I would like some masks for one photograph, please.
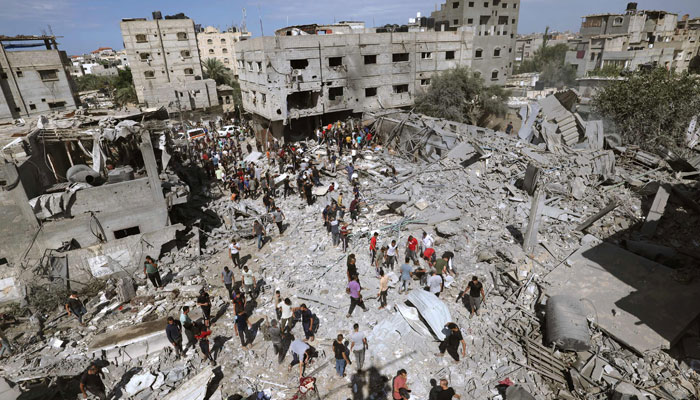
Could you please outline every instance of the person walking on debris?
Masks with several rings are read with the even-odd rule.
[[[397,246],[396,240],[392,240],[390,245],[386,247],[386,266],[393,271],[394,265],[399,255],[398,248],[398,244]]]
[[[186,352],[190,347],[195,348],[196,342],[194,331],[194,324],[188,314],[190,310],[188,306],[183,306],[182,311],[179,318],[183,329],[187,338],[187,344],[184,350]]]
[[[81,326],[85,326],[85,323],[83,321],[83,317],[87,312],[86,308],[82,302],[78,297],[77,291],[72,291],[65,305],[65,309],[69,317],[72,313],[77,318]]]
[[[237,242],[236,238],[232,238],[230,243],[229,246],[229,256],[232,261],[233,265],[236,267],[241,268],[240,257],[240,253],[241,247]]]
[[[101,400],[107,400],[106,389],[104,384],[101,379],[102,373],[99,367],[95,364],[91,364],[87,370],[82,375],[80,381],[80,390],[84,399],[88,399],[88,392],[96,396]]]
[[[379,298],[380,304],[379,311],[387,306],[387,295],[388,291],[389,277],[385,273],[383,269],[380,269],[379,274],[380,278],[378,298]]]
[[[443,280],[441,276],[437,274],[437,272],[433,269],[431,272],[431,277],[427,281],[429,291],[437,297],[439,297],[440,293],[443,288]]]
[[[144,274],[151,282],[156,289],[157,290],[163,288],[163,286],[157,264],[154,261],[150,256],[146,256],[144,264]]]
[[[361,293],[361,287],[358,281],[358,275],[353,275],[347,287],[347,292],[350,296],[350,305],[348,313],[346,316],[348,318],[351,316],[356,306],[358,306],[362,308],[364,312],[367,312],[368,310],[363,301]]]
[[[351,216],[351,220],[353,221],[357,221],[359,216],[359,197],[355,196],[353,200],[352,200],[350,204],[349,209]]]
[[[347,354],[347,349],[343,341],[343,334],[338,334],[336,341],[333,342],[332,346],[335,358],[335,366],[336,372],[339,377],[346,377],[345,370],[346,365],[351,364]]]
[[[415,265],[418,265],[418,259],[416,253],[418,245],[418,241],[411,235],[409,235],[409,236],[406,243],[406,258],[411,260],[413,261]]]
[[[447,379],[440,379],[440,385],[435,387],[434,397],[432,394],[429,400],[450,400],[454,398],[458,400],[461,399],[461,396],[455,392],[453,388],[449,387]]]
[[[448,274],[455,276],[457,276],[457,274],[453,264],[454,257],[454,253],[450,251],[445,251],[442,256],[443,259],[447,260],[447,264],[446,269]]]
[[[469,291],[469,298],[470,318],[474,316],[474,314],[479,315],[478,312],[480,308],[482,301],[485,301],[485,295],[482,283],[479,281],[477,276],[473,276],[471,281],[469,282],[465,291]]]
[[[253,300],[255,293],[256,278],[253,273],[249,270],[247,265],[243,267],[242,279],[243,287],[243,292],[248,295]]]
[[[358,270],[356,264],[356,257],[354,253],[351,253],[347,258],[347,263],[346,275],[349,283],[352,279],[352,277],[358,275]]]
[[[350,346],[350,350],[354,354],[357,365],[358,372],[361,372],[363,368],[365,357],[365,352],[368,348],[368,344],[366,336],[364,333],[359,331],[359,324],[355,323],[353,326],[353,332],[349,337],[351,345]]]
[[[212,332],[207,330],[202,332],[195,337],[199,340],[200,349],[202,353],[203,360],[209,360],[212,366],[216,366],[216,363],[211,354],[210,348],[210,344],[208,338],[209,334],[210,336]]]
[[[281,236],[283,233],[283,221],[285,220],[285,216],[284,215],[279,207],[276,207],[272,214],[274,221],[278,227],[279,233]]]
[[[374,233],[370,240],[370,245],[369,247],[371,259],[371,264],[375,264],[375,259],[377,252],[377,246],[378,232],[374,232]]]
[[[433,265],[434,269],[439,276],[444,279],[444,275],[449,275],[449,271],[447,267],[449,262],[447,257],[444,253],[441,258],[436,260]]]
[[[305,367],[311,363],[312,359],[316,353],[314,349],[309,345],[303,341],[297,339],[293,341],[290,345],[290,350],[292,354],[293,358],[289,366],[289,371],[294,365],[299,364],[299,378],[302,379]]]
[[[263,237],[266,233],[264,228],[261,223],[257,220],[255,220],[254,223],[253,228],[255,236],[256,234],[257,240],[257,245],[259,251],[262,248],[263,244]]]
[[[339,220],[336,218],[334,216],[330,222],[330,227],[332,238],[332,242],[334,247],[338,246],[340,242],[340,237]]]
[[[278,327],[277,320],[274,319],[270,321],[265,316],[265,322],[263,334],[266,339],[271,341],[273,345],[273,350],[275,355],[280,355],[282,348],[282,340],[283,334],[280,328]]]
[[[199,294],[197,298],[197,305],[201,307],[204,321],[205,322],[205,326],[209,327],[211,318],[210,313],[211,315],[211,308],[210,297],[204,288],[201,288]]]
[[[436,255],[435,250],[431,247],[432,248],[427,248],[423,251],[422,255],[423,259],[427,262],[428,266],[432,268],[433,264],[436,260]]]
[[[428,248],[432,248],[434,244],[434,241],[433,236],[424,231],[422,235],[422,237],[420,245],[421,257],[423,256],[423,252]]]
[[[309,205],[309,206],[313,204],[313,195],[312,193],[313,185],[310,180],[306,180],[303,187],[304,189],[305,196],[307,201],[307,205]]]
[[[229,298],[231,297],[232,289],[235,279],[233,272],[230,270],[228,266],[225,266],[223,271],[222,272],[222,281],[224,284],[226,288]]]
[[[244,309],[236,312],[235,327],[236,336],[240,337],[241,344],[244,349],[252,348],[252,340],[253,342],[252,332],[250,331],[251,325],[249,321],[249,317]]]
[[[340,238],[342,242],[342,247],[344,253],[345,251],[346,253],[348,245],[349,237],[348,235],[352,232],[351,231],[348,227],[348,223],[347,222],[343,222],[339,232],[340,234]]]
[[[399,294],[405,291],[407,291],[413,276],[412,268],[409,263],[409,259],[407,255],[404,263],[401,265],[400,270],[401,276],[400,274],[401,286],[399,289]]]
[[[290,181],[288,176],[285,176],[284,180],[283,181],[283,194],[285,200],[289,194],[290,195],[292,194],[292,190],[290,185]]]
[[[509,135],[511,134],[513,130],[513,126],[512,122],[509,121],[509,122],[506,128],[505,132],[508,136]]]
[[[439,353],[435,354],[439,357],[443,357],[446,350],[456,362],[459,362],[459,346],[461,342],[462,348],[462,356],[466,356],[466,344],[464,340],[460,329],[457,324],[450,322],[445,325],[448,331],[446,338],[439,344]]]
[[[380,276],[379,273],[386,261],[386,254],[388,247],[389,246],[382,246],[379,250],[377,254],[377,256],[375,260],[375,271],[378,277]]]
[[[175,349],[178,358],[185,355],[182,348],[182,327],[180,321],[175,321],[173,317],[168,317],[165,331],[168,339],[171,344]]]
[[[409,400],[411,390],[410,390],[407,384],[407,373],[405,369],[400,369],[395,376],[392,381],[392,398],[395,400]]]
[[[301,304],[299,308],[293,309],[293,312],[299,311],[301,318],[302,322],[302,326],[305,336],[305,341],[314,341],[314,328],[317,324],[315,317],[311,311],[311,310],[307,308],[306,304]]]
[[[280,305],[281,312],[280,319],[280,328],[283,334],[284,333],[291,329],[293,315],[292,304],[291,300],[289,298],[285,298],[283,302]]]

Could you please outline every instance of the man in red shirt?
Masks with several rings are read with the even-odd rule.
[[[370,240],[370,247],[369,247],[371,255],[371,264],[373,265],[375,260],[377,249],[377,244],[378,232],[375,232]]]
[[[416,254],[418,243],[417,239],[410,235],[408,238],[406,245],[407,247],[406,254],[406,258],[411,258],[409,259],[413,260],[415,265],[418,265],[418,260]]]
[[[407,373],[405,369],[400,369],[397,373],[392,382],[392,398],[395,400],[406,400],[410,394],[410,390],[407,385]]]
[[[432,248],[428,248],[424,250],[423,254],[423,258],[427,261],[429,266],[432,267],[434,262],[435,262],[436,258],[435,250]]]

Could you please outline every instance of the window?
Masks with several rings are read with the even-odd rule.
[[[473,24],[474,20],[473,18],[468,18],[467,23],[469,24]]]
[[[498,25],[507,25],[508,23],[508,16],[499,16],[498,21]]]
[[[372,87],[370,88],[365,88],[365,97],[375,97],[377,94],[377,89],[376,87]]]
[[[191,68],[185,68],[184,71],[185,75],[193,75],[194,73],[193,69]]]
[[[145,78],[150,79],[156,78],[155,77],[154,71],[145,71],[144,74]]]
[[[223,38],[220,40],[221,44],[226,44],[226,40],[227,39]]]
[[[514,9],[517,8],[517,3],[514,3],[513,6]]]
[[[421,54],[421,58],[424,59],[432,59],[432,53],[430,52],[422,52]]]
[[[145,34],[138,34],[134,37],[136,38],[136,43],[145,43],[147,42],[147,38]]]
[[[250,73],[251,72],[253,71],[253,67],[252,62],[248,62],[247,65],[247,69]]]
[[[178,32],[177,35],[177,39],[180,40],[187,40],[187,33],[185,32]]]
[[[211,49],[211,47],[208,51],[209,54],[214,54],[214,49]]]
[[[228,53],[228,49],[227,48],[223,48],[222,51],[223,54],[227,54]]]
[[[489,7],[489,3],[488,2],[484,2],[484,7],[487,8]]]
[[[505,8],[503,9],[507,8],[507,3],[502,3],[502,8]]]
[[[211,44],[209,45],[213,44],[213,40],[211,39],[207,39],[207,44]]]
[[[591,53],[590,61],[595,61],[596,53],[592,52]]]
[[[145,53],[140,53],[139,56],[141,61],[147,61],[150,57],[150,53],[144,52]]]
[[[257,70],[259,72],[261,72],[263,68],[262,67],[262,62],[256,62]]]
[[[422,87],[423,86],[429,86],[431,82],[431,79],[427,78],[425,79],[421,79],[420,83]]]
[[[113,231],[115,239],[119,239],[134,235],[136,235],[140,234],[140,230],[138,226],[134,226],[136,227],[132,227]]]
[[[612,25],[618,27],[623,25],[623,17],[615,17]]]
[[[394,53],[392,56],[392,62],[408,62],[409,60],[409,53]]]
[[[511,23],[514,24],[516,23],[516,19],[515,18],[511,20]]]
[[[181,57],[187,58],[191,57],[190,52],[189,50],[181,50],[180,53]]]
[[[468,7],[474,7],[474,4],[476,4],[472,1],[471,0],[468,4]]]
[[[490,18],[491,17],[487,15],[485,16],[481,15],[483,16],[480,16],[480,25],[488,25]]]
[[[495,48],[493,52],[493,56],[496,57],[500,57],[501,49],[499,48]]]
[[[365,55],[364,58],[364,63],[365,65],[372,64],[376,64],[377,62],[377,56],[375,55]]]
[[[34,104],[29,104],[30,110],[36,110],[36,105]]]
[[[224,64],[229,64],[229,60],[228,58],[224,58],[223,60]]]
[[[329,89],[329,100],[335,100],[343,97],[343,87],[332,87],[330,88]]]
[[[491,75],[491,80],[498,80],[498,78],[499,72],[495,70],[494,70]]]
[[[58,101],[56,102],[49,102],[48,105],[50,109],[58,108],[62,108],[66,106],[66,102],[64,101]]]
[[[453,26],[459,25],[459,21],[458,19],[454,19],[453,22]]]
[[[455,9],[459,8],[459,2],[453,2],[452,5],[453,9]]]
[[[329,57],[328,59],[328,63],[329,67],[335,67],[342,66],[343,64],[343,62],[342,57]]]
[[[58,80],[58,70],[53,69],[51,70],[39,70],[38,72],[42,81],[51,81]]]
[[[454,59],[455,59],[455,51],[446,51],[445,55],[445,59],[449,60]]]
[[[476,48],[474,57],[477,58],[482,58],[483,56],[483,50],[481,49],[477,49]]]
[[[393,92],[396,94],[407,93],[408,91],[408,84],[402,84],[400,85],[393,85]]]
[[[266,104],[266,95],[265,93],[261,93],[261,101],[263,106],[267,105]]]
[[[0,79],[7,79],[8,77],[6,73],[4,72],[0,72]]]
[[[309,63],[307,59],[293,59],[295,60],[290,60],[290,67],[293,69],[305,69],[308,67]]]

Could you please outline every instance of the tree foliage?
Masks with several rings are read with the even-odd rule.
[[[607,64],[601,68],[597,68],[587,73],[588,76],[599,77],[617,77],[621,76],[621,75],[624,70],[622,67],[611,64]]]
[[[689,64],[688,71],[693,74],[700,74],[700,55],[696,55],[690,60]]]
[[[540,47],[535,53],[532,60],[524,60],[517,68],[516,73],[520,73],[541,72],[546,65],[551,63],[555,65],[564,65],[566,53],[568,50],[568,45],[561,43],[553,46]]]
[[[474,73],[467,67],[457,67],[432,76],[430,87],[416,98],[416,111],[434,117],[447,119],[458,122],[478,125],[490,116],[503,116],[508,111],[505,103],[509,95],[508,91],[497,85],[487,86],[482,78]]]
[[[677,74],[661,68],[631,73],[626,80],[616,81],[597,92],[593,99],[593,106],[597,112],[615,123],[624,143],[637,145],[650,152],[657,152],[663,148],[669,149],[682,156],[687,154],[688,150],[685,144],[685,133],[692,118],[700,112],[700,78],[685,73]]]
[[[102,90],[108,93],[112,94],[114,102],[119,106],[137,102],[137,98],[132,75],[130,68],[126,67],[125,69],[119,69],[117,76],[99,76],[91,74],[86,74],[75,79],[78,91]]]
[[[203,61],[202,66],[204,70],[204,77],[216,81],[217,85],[228,84],[232,76],[229,78],[230,73],[228,70],[220,60],[213,58],[208,58]]]

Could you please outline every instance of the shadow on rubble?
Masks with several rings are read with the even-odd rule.
[[[412,351],[382,365],[373,365],[361,371],[356,371],[351,377],[351,381],[350,385],[353,395],[352,400],[363,400],[367,399],[384,400],[388,400],[394,397],[390,395],[392,390],[391,385],[391,381],[396,372],[391,371],[389,375],[382,374],[386,373],[385,369],[416,353],[416,351]],[[324,398],[332,398],[334,394],[348,387],[348,384],[343,384],[332,389],[323,395]],[[396,370],[403,368],[404,366],[396,366]]]
[[[108,398],[122,398],[122,396],[127,396],[123,390],[130,381],[135,374],[141,373],[143,369],[140,367],[134,367],[130,369],[123,375],[121,380],[113,387],[111,391],[108,395]]]
[[[214,377],[212,378],[207,386],[206,396],[203,398],[208,399],[212,397],[219,387],[221,381],[223,380],[224,376],[223,372],[221,370],[221,366],[216,366],[213,370]]]

